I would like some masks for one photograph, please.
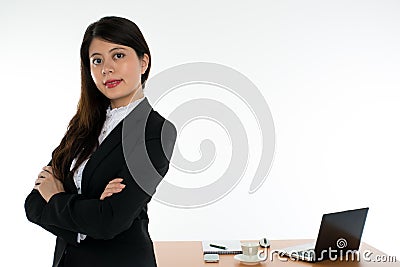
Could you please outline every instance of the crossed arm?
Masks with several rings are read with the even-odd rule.
[[[89,199],[82,195],[64,192],[61,191],[52,195],[48,201],[42,196],[39,190],[48,192],[57,187],[57,181],[49,181],[53,179],[49,174],[37,188],[33,190],[27,198],[25,204],[26,213],[29,220],[63,239],[71,244],[78,245],[76,241],[76,234],[79,233],[85,234],[95,239],[111,239],[131,226],[131,224],[150,200],[151,196],[144,191],[142,189],[130,175],[128,169],[125,165],[117,175],[124,178],[124,182],[127,186],[123,189],[118,189],[119,180],[115,180],[107,185],[102,195],[105,199]],[[163,177],[166,173],[169,165],[166,161],[164,166],[157,169]],[[63,190],[59,186],[57,190]],[[112,194],[112,197],[105,196]],[[48,188],[54,188],[49,191]]]
[[[72,201],[66,201],[63,203],[69,203],[86,202],[80,196],[72,194],[66,194],[61,182],[55,178],[51,171],[51,167],[46,166],[38,176],[42,176],[44,170],[44,177],[38,177],[35,182],[34,190],[29,194],[25,202],[26,213],[28,220],[40,226],[46,230],[63,239],[67,242],[74,245],[78,245],[76,236],[78,231],[69,225],[61,225],[55,222],[46,221],[44,217],[46,206],[50,205],[53,203],[48,204],[52,197],[57,198],[64,198],[69,197]],[[116,178],[109,182],[98,200],[98,205],[105,204],[104,202],[109,197],[116,193],[120,193],[126,186],[122,184],[123,178]],[[107,237],[99,235],[99,238],[105,239]],[[52,209],[47,208],[47,212]],[[66,216],[61,216],[61,218]]]
[[[132,176],[132,175],[125,163],[120,170],[116,173],[116,177],[122,177],[126,187],[122,186],[121,178],[113,179],[105,188],[99,199],[89,199],[82,195],[65,192],[61,182],[54,177],[51,167],[45,167],[40,173],[38,178],[36,179],[34,188],[25,201],[25,208],[28,219],[29,220],[47,230],[71,244],[78,245],[76,235],[78,233],[85,234],[95,239],[110,239],[129,228],[134,220],[138,217],[142,210],[151,199],[151,195],[144,191]],[[151,180],[157,176],[164,177],[169,168],[169,161],[164,155],[163,150],[157,148],[150,149],[149,156],[155,161],[148,163],[155,167],[137,168],[137,177],[145,177]],[[142,154],[133,152],[133,162],[137,162],[141,163]],[[147,142],[151,148],[153,142],[155,147],[159,147],[159,140],[153,140]],[[172,154],[173,141],[168,155]]]
[[[54,195],[61,192],[65,192],[61,181],[54,177],[53,171],[51,166],[45,166],[39,174],[37,180],[36,178],[34,189],[38,190],[41,195],[46,202],[49,202],[50,198]],[[107,184],[107,185],[100,197],[100,200],[104,200],[105,198],[117,193],[121,192],[126,186],[122,184],[123,178],[115,178]]]

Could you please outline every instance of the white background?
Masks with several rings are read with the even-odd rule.
[[[79,49],[84,30],[91,23],[105,15],[120,15],[135,21],[144,33],[151,50],[153,62],[150,77],[170,67],[187,62],[204,61],[227,65],[246,75],[261,91],[269,105],[275,122],[277,142],[274,162],[267,180],[255,194],[248,194],[248,189],[258,163],[259,150],[251,144],[260,136],[248,126],[251,152],[249,166],[240,184],[221,201],[199,209],[179,209],[163,205],[155,201],[150,206],[150,230],[153,240],[256,239],[266,236],[271,239],[316,238],[322,213],[370,206],[362,240],[391,255],[400,256],[398,246],[400,217],[397,193],[400,170],[400,89],[400,1],[171,1],[97,1],[16,1],[2,2],[0,13],[2,32],[0,44],[1,57],[0,64],[2,100],[1,133],[0,144],[2,152],[1,165],[2,188],[0,205],[1,211],[2,266],[51,266],[55,237],[26,220],[23,207],[24,199],[31,189],[37,173],[49,161],[51,152],[59,142],[76,107],[80,91]],[[182,131],[182,143],[177,143],[189,160],[198,157],[198,144],[204,138],[199,131],[189,142]],[[179,172],[171,170],[166,179],[179,177]],[[190,94],[192,99],[208,91]],[[158,111],[167,116],[167,109]]]

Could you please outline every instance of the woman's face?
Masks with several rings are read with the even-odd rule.
[[[96,38],[94,38],[89,47],[89,54],[91,75],[98,89],[110,100],[112,109],[113,108],[124,106],[137,99],[143,97],[143,94],[141,84],[141,76],[146,70],[148,66],[148,55],[145,54],[142,59],[138,58],[136,52],[130,47],[112,43]]]

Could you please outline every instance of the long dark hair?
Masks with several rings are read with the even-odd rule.
[[[88,26],[85,32],[81,46],[80,52],[81,62],[81,94],[76,113],[71,120],[66,132],[59,145],[53,152],[52,163],[53,171],[56,177],[62,181],[64,181],[74,158],[77,158],[73,172],[77,169],[81,163],[85,161],[98,146],[98,138],[106,117],[106,109],[110,105],[110,101],[97,88],[91,76],[90,70],[89,47],[94,38],[98,38],[113,43],[131,47],[136,53],[140,60],[143,58],[144,54],[148,54],[149,60],[147,70],[141,77],[142,89],[148,77],[151,65],[151,57],[149,49],[143,35],[137,25],[131,21],[127,19],[119,17],[104,17]]]

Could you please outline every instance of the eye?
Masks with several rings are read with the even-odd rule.
[[[118,53],[114,55],[114,58],[119,59],[123,58],[125,55],[122,53]]]
[[[92,60],[92,62],[94,65],[98,65],[102,63],[102,60],[100,58],[96,58]]]

